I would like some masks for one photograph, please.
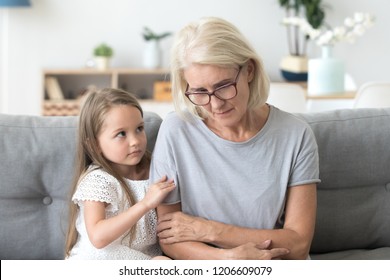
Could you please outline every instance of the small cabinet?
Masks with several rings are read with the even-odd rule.
[[[81,97],[91,88],[102,88],[106,87],[121,88],[135,94],[140,99],[153,99],[154,88],[155,82],[169,81],[169,71],[165,69],[110,69],[106,70],[86,69],[52,69],[43,71],[43,99],[42,114],[47,116],[50,115],[77,115],[79,111]]]

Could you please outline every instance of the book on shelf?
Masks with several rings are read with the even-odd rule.
[[[63,100],[64,98],[64,96],[60,86],[57,78],[49,76],[45,78],[45,86],[47,94],[50,100]]]

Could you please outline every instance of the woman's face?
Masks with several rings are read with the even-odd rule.
[[[213,95],[211,96],[210,103],[202,106],[209,114],[208,121],[211,121],[220,126],[235,126],[240,123],[247,112],[247,106],[249,98],[249,83],[253,75],[248,69],[252,69],[252,67],[244,66],[240,69],[238,66],[235,68],[223,68],[215,66],[194,64],[187,68],[184,72],[184,76],[188,84],[187,92],[207,92],[211,93],[216,89],[222,87],[227,84],[236,81],[237,95],[231,99],[223,100]],[[234,85],[230,89],[234,90]]]

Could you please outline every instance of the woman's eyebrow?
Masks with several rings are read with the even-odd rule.
[[[214,88],[212,89],[216,89],[217,88],[225,85],[232,82],[233,80],[230,78],[226,78],[228,79],[224,79],[215,83],[212,87]],[[192,88],[194,87],[189,87],[188,90],[195,91],[206,91],[208,90],[204,87]]]

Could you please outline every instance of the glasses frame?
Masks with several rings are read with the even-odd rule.
[[[238,70],[238,72],[233,82],[230,82],[223,85],[215,89],[211,92],[189,92],[188,90],[189,86],[188,82],[184,95],[185,93],[185,95],[191,103],[197,106],[204,106],[208,105],[211,101],[211,96],[214,96],[219,99],[224,101],[232,99],[237,96],[238,92],[237,90],[237,86],[238,78],[242,68],[242,66],[240,66]],[[224,88],[228,87],[230,86],[234,86],[236,92],[235,95],[230,98],[222,98],[216,94],[216,92]],[[209,99],[207,103],[203,104],[197,104],[195,103],[191,100],[190,95],[197,95],[195,94],[199,94],[208,95],[208,96]]]

